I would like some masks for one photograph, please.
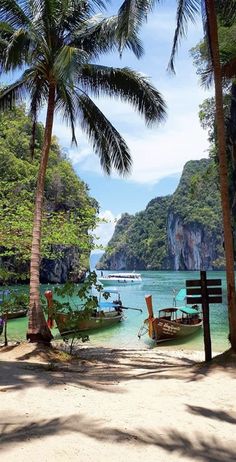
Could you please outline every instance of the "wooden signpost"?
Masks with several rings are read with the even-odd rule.
[[[186,283],[187,303],[192,305],[197,304],[201,304],[202,306],[203,320],[204,338],[205,356],[205,360],[208,361],[212,359],[211,337],[210,334],[209,309],[209,304],[214,303],[222,303],[222,296],[221,279],[206,279],[206,271],[200,271],[200,280],[187,280]]]

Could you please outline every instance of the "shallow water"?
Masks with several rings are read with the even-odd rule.
[[[168,306],[173,306],[173,295],[172,291],[174,288],[178,290],[185,286],[185,279],[199,279],[199,272],[146,271],[142,271],[143,284],[137,285],[126,285],[117,287],[121,294],[121,298],[124,306],[144,309],[142,313],[130,310],[125,311],[125,317],[124,321],[108,329],[90,334],[90,344],[124,348],[148,348],[152,345],[147,335],[142,337],[139,341],[137,334],[147,314],[144,297],[148,294],[152,294],[153,300],[154,313],[163,307]],[[223,304],[212,304],[210,307],[210,319],[211,325],[212,347],[213,351],[223,351],[230,346],[227,339],[228,333],[228,317],[226,303],[226,281],[224,272],[212,272],[208,271],[207,277],[222,279],[223,295]],[[158,349],[173,346],[173,348],[181,348],[199,350],[203,350],[203,336],[201,331],[199,333],[187,339],[184,343],[179,341],[166,342],[158,345]],[[24,339],[26,330],[27,321],[26,317],[21,319],[9,321],[8,326],[9,339]],[[41,286],[42,293],[51,286]],[[27,290],[27,288],[22,286],[18,290]],[[58,330],[53,330],[54,335],[58,335]],[[72,301],[76,304],[76,298]]]

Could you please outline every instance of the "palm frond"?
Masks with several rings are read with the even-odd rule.
[[[85,132],[92,143],[95,153],[99,156],[102,169],[109,175],[113,167],[120,174],[124,176],[130,172],[132,162],[129,150],[123,138],[95,104],[85,93],[81,93],[78,97],[78,102],[79,106],[78,111],[78,115],[80,119],[82,128]]]
[[[232,26],[235,21],[236,17],[236,0],[218,0],[217,5],[216,3],[217,13],[220,19],[222,25],[228,27]]]
[[[61,113],[64,121],[70,126],[71,130],[72,138],[71,143],[77,145],[77,141],[75,132],[75,128],[77,109],[78,97],[75,91],[67,85],[62,80],[58,86],[57,93],[56,106],[56,110]]]
[[[28,32],[24,29],[19,28],[12,34],[7,47],[6,52],[5,69],[6,71],[11,70],[15,70],[13,69],[24,67],[27,62],[27,57],[30,44],[30,40],[28,34]]]
[[[8,109],[12,109],[16,103],[18,101],[22,101],[24,98],[28,90],[27,87],[27,74],[26,76],[24,72],[23,76],[14,83],[10,85],[5,87],[1,92],[0,90],[0,111],[4,111]]]
[[[19,27],[24,27],[24,26],[29,24],[29,19],[27,15],[25,14],[24,10],[24,6],[26,2],[23,0],[1,0],[0,5],[0,21],[8,22],[9,26],[10,26],[14,28]]]
[[[111,51],[119,50],[120,44],[119,29],[119,20],[118,16],[113,16],[108,18],[104,18],[100,15],[96,15],[91,18],[89,18],[81,24],[79,29],[73,32],[71,45],[81,48],[87,52],[89,56],[95,58],[104,53]],[[143,54],[143,49],[141,41],[136,32],[134,30],[124,42],[124,48],[131,49],[137,58],[140,58]]]
[[[175,72],[174,63],[175,57],[178,51],[179,44],[182,38],[186,36],[187,31],[188,21],[195,22],[196,16],[200,11],[200,0],[178,0],[177,12],[176,21],[176,27],[173,42],[170,59],[168,66],[168,68],[171,72]]]
[[[59,80],[62,79],[65,81],[68,80],[73,80],[73,76],[76,75],[77,69],[84,63],[88,61],[88,56],[87,52],[82,49],[66,45],[59,49],[54,61],[53,71]]]
[[[38,116],[39,111],[43,104],[43,99],[46,99],[47,91],[44,87],[45,85],[44,81],[37,76],[37,73],[34,74],[32,76],[30,96],[30,109],[29,113],[31,117],[32,125],[32,129],[29,150],[30,148],[30,154],[32,160],[34,158],[35,142],[36,131]]]
[[[213,85],[214,81],[214,73],[213,68],[214,67],[210,66],[201,73],[201,84],[204,88],[208,89]]]
[[[146,21],[148,13],[153,9],[155,3],[160,0],[124,0],[119,10],[118,15],[118,30],[119,48],[121,55],[125,47],[127,41],[133,34],[138,32],[140,28],[144,21]]]
[[[124,101],[130,103],[140,114],[144,116],[147,125],[160,122],[164,120],[166,116],[166,105],[161,95],[151,84],[147,78],[136,72],[128,68],[113,68],[97,65],[85,65],[81,67],[79,78],[80,86],[82,83],[84,90],[98,97],[102,95],[119,98]]]
[[[0,33],[3,37],[5,34],[10,37],[11,34],[14,33],[14,28],[10,26],[10,24],[6,21],[0,21]]]

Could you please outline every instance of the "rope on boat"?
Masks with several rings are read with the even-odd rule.
[[[139,339],[148,332],[148,328],[143,324],[139,330],[138,334],[137,334]]]

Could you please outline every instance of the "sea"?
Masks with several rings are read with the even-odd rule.
[[[125,317],[123,321],[113,327],[89,334],[88,344],[92,346],[99,346],[116,348],[143,349],[153,348],[153,344],[146,334],[139,339],[138,334],[145,318],[147,318],[147,311],[145,301],[145,295],[152,294],[154,313],[157,313],[160,308],[173,306],[173,290],[177,291],[185,287],[185,281],[191,279],[200,279],[199,271],[193,272],[155,271],[141,271],[142,283],[137,285],[128,284],[108,287],[119,290],[123,305],[127,307],[141,309],[142,312],[134,310],[125,310]],[[226,277],[225,272],[219,272],[207,271],[207,277],[210,278],[222,279],[223,297],[223,304],[210,304],[210,325],[212,344],[212,350],[215,352],[221,352],[229,347],[228,334],[228,316],[226,298]],[[176,349],[204,350],[203,332],[202,331],[182,341],[175,341],[160,343],[156,348],[166,349],[166,347]],[[9,340],[21,340],[25,338],[27,323],[27,317],[15,320],[8,321],[8,336]],[[41,285],[41,290],[42,296],[47,289],[55,289],[55,285]],[[72,301],[72,306],[78,305],[78,299],[75,295]],[[53,329],[53,334],[56,339],[60,338],[57,329]],[[29,287],[17,286],[18,290],[23,291],[27,291]],[[103,270],[104,275],[110,273]],[[77,288],[75,284],[75,293]]]

